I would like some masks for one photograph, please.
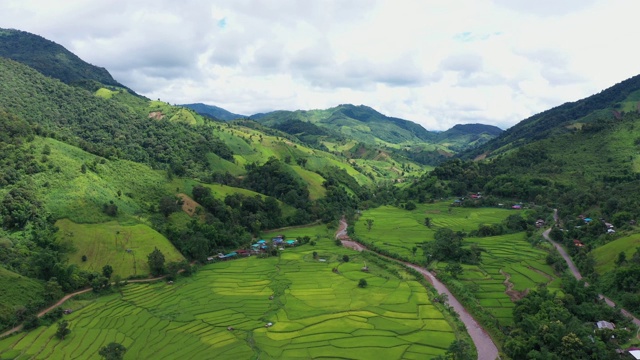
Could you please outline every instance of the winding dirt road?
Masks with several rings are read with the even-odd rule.
[[[549,234],[552,228],[550,228],[543,232],[543,237],[553,245],[557,250],[563,258],[567,264],[569,269],[574,277],[578,280],[580,280],[583,278],[581,274],[574,263],[571,258],[562,246],[556,242],[549,238]],[[627,317],[631,319],[636,326],[640,327],[640,319],[636,318],[635,316],[623,308],[619,308],[622,314]],[[615,308],[616,306],[615,302],[610,299],[602,294],[598,294],[599,298],[605,301],[608,306]],[[554,209],[554,218],[557,224],[558,221],[557,216],[557,211],[558,210]],[[586,281],[584,286],[590,286]]]
[[[444,284],[439,281],[433,274],[426,269],[411,263],[404,262],[378,254],[388,259],[399,262],[421,273],[434,287],[438,293],[443,293],[447,295],[449,304],[459,316],[460,320],[464,323],[471,338],[477,350],[479,360],[494,360],[499,358],[497,347],[488,334],[455,297],[447,288]],[[342,242],[343,246],[362,252],[368,249],[361,244],[350,239],[346,234],[347,222],[343,218],[335,237]]]

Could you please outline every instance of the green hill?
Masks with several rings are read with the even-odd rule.
[[[467,148],[473,148],[485,143],[498,136],[503,132],[503,130],[494,126],[481,124],[459,124],[446,131],[438,133],[438,143],[445,145],[450,149],[456,151],[461,151]]]
[[[330,109],[320,110],[275,111],[270,113],[253,115],[251,118],[265,125],[272,126],[288,121],[296,120],[310,122],[316,125],[330,129],[348,138],[371,143],[389,143],[396,144],[409,141],[426,141],[433,140],[436,136],[419,125],[410,121],[386,116],[369,107],[362,105],[358,106],[345,104]]]
[[[531,142],[551,137],[552,135],[566,133],[581,127],[585,124],[597,123],[603,120],[619,119],[623,112],[637,112],[640,99],[640,75],[637,75],[587,98],[573,102],[569,102],[527,118],[505,131],[498,137],[477,148],[462,154],[466,158],[473,158],[481,154],[500,152]]]
[[[188,108],[196,112],[201,115],[209,117],[220,120],[227,121],[244,118],[248,116],[236,114],[228,111],[222,108],[212,105],[208,105],[201,103],[194,103],[192,104],[184,104],[179,106]]]
[[[89,80],[93,80],[106,85],[126,88],[114,79],[106,69],[89,64],[62,46],[54,42],[37,35],[14,29],[0,29],[0,57],[8,58],[29,66],[47,76],[58,79],[68,84]]]

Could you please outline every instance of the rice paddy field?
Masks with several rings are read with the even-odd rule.
[[[509,325],[513,323],[512,310],[514,304],[513,300],[524,296],[529,289],[535,289],[538,284],[546,284],[551,291],[560,290],[560,281],[546,262],[547,251],[533,247],[525,240],[525,233],[520,233],[491,237],[465,239],[465,244],[470,245],[474,242],[483,249],[481,265],[463,265],[464,271],[459,280],[474,296],[482,307],[502,325]],[[450,201],[432,204],[420,205],[416,210],[410,211],[389,206],[364,211],[356,224],[355,231],[358,237],[379,247],[419,262],[423,261],[425,257],[420,244],[426,241],[432,241],[436,230],[441,227],[446,227],[456,231],[468,231],[477,229],[480,224],[494,224],[500,222],[515,210],[494,208],[472,208],[450,207]],[[424,217],[430,217],[432,224],[430,229],[424,225]],[[366,219],[374,220],[371,230],[367,230]],[[443,270],[447,264],[443,262],[434,265],[438,269]],[[418,250],[414,258],[411,251],[412,246],[417,246]]]
[[[478,228],[479,224],[492,224],[499,223],[515,211],[498,208],[474,208],[450,207],[451,201],[445,201],[432,204],[419,204],[415,210],[410,211],[391,206],[384,206],[364,211],[355,225],[355,231],[358,237],[367,242],[372,243],[378,247],[409,258],[413,258],[412,247],[417,246],[416,259],[423,259],[424,257],[420,244],[426,241],[433,241],[436,228],[445,227],[450,228],[456,231],[463,231],[467,232]],[[424,222],[426,217],[431,218],[432,228],[425,227]],[[370,232],[367,228],[366,219],[374,220]]]
[[[481,265],[464,265],[464,271],[459,277],[459,281],[471,290],[481,306],[504,326],[513,324],[512,310],[515,305],[513,300],[521,298],[531,289],[535,289],[538,284],[546,284],[550,291],[560,291],[560,280],[545,260],[548,253],[543,250],[532,247],[524,238],[524,232],[506,235],[491,237],[467,239],[466,243],[475,243],[485,250],[482,254]],[[444,269],[446,263],[440,263],[437,268]]]
[[[203,267],[194,275],[170,285],[163,282],[151,284],[130,284],[123,288],[122,293],[105,296],[89,302],[64,318],[70,322],[71,333],[63,342],[54,337],[56,326],[38,328],[0,341],[0,358],[69,359],[73,358],[98,359],[99,348],[113,341],[121,343],[128,349],[124,359],[170,358],[199,359],[301,359],[318,358],[369,359],[427,359],[443,354],[456,336],[450,324],[430,301],[426,289],[418,282],[391,273],[373,263],[368,264],[370,272],[361,272],[365,255],[335,245],[329,229],[323,224],[308,228],[285,231],[287,238],[309,235],[317,244],[284,249],[278,257],[260,258],[255,256],[211,264]],[[363,277],[369,285],[365,289],[356,286]],[[341,261],[344,254],[351,258],[348,262]]]
[[[113,276],[118,275],[125,279],[131,276],[149,274],[147,257],[156,247],[164,254],[166,262],[185,260],[181,253],[162,235],[148,226],[143,224],[124,226],[115,221],[98,224],[78,224],[66,219],[56,221],[56,225],[59,229],[58,234],[59,240],[71,241],[76,251],[69,256],[69,263],[78,265],[82,270],[101,272],[103,266],[109,264],[114,268]],[[82,261],[82,255],[87,255],[87,261]]]

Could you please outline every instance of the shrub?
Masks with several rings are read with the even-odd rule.
[[[362,288],[366,288],[368,284],[366,280],[367,279],[362,278],[359,280],[358,287]]]

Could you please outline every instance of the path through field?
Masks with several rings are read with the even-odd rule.
[[[86,288],[66,295],[57,302],[49,307],[39,312],[37,315],[38,319],[54,309],[60,306],[65,302],[70,299],[78,295],[83,294],[89,292],[93,290],[92,288]],[[23,329],[23,324],[21,324],[1,334],[0,335],[0,339],[1,339],[21,330]],[[151,282],[155,281],[160,280],[167,276],[155,277],[157,278],[144,279],[126,280],[127,282],[132,283],[138,283]],[[114,285],[115,283],[110,284]],[[178,272],[182,272],[182,270]]]
[[[445,293],[448,297],[448,304],[459,314],[460,320],[464,323],[471,338],[478,352],[478,360],[494,360],[498,358],[498,350],[495,344],[488,334],[455,297],[447,288],[444,284],[439,281],[435,276],[426,269],[417,265],[403,262],[384,256],[382,256],[388,259],[402,263],[421,273],[434,287],[440,293]],[[361,244],[350,239],[346,234],[347,224],[346,219],[341,219],[339,227],[335,237],[340,240],[344,246],[359,251],[367,250],[367,248]]]
[[[543,237],[553,245],[564,259],[568,266],[571,272],[576,279],[581,280],[582,276],[570,257],[561,245],[549,238],[549,234],[552,228],[550,228],[543,232]],[[640,327],[640,319],[637,318],[632,314],[625,309],[624,308],[620,308],[621,313],[632,320],[635,325]],[[600,299],[603,299],[607,305],[613,308],[617,305],[610,299],[602,294],[599,294]],[[554,212],[554,217],[557,224],[557,208]],[[585,282],[585,285],[588,286],[589,284]]]

